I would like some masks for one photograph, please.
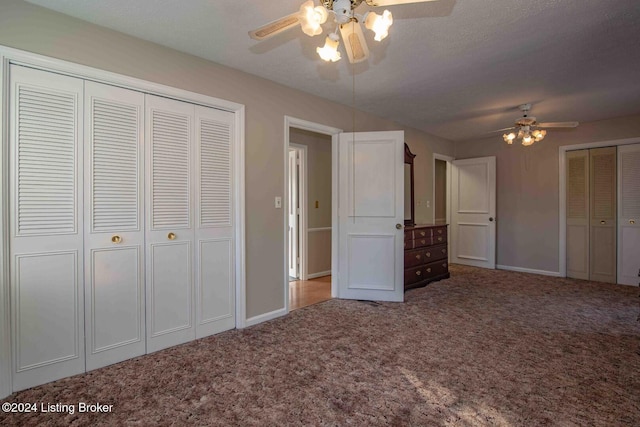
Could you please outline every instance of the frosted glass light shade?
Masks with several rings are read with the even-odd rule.
[[[374,39],[377,41],[381,41],[388,36],[388,30],[393,22],[393,18],[391,12],[386,9],[381,16],[372,11],[367,13],[365,20],[365,27],[375,33]]]
[[[328,15],[327,10],[322,6],[314,7],[314,1],[309,0],[303,4],[300,9],[300,23],[304,33],[310,36],[314,36],[322,33],[322,29],[321,25],[326,22]]]
[[[508,134],[503,134],[503,138],[506,143],[511,145],[516,137],[516,134],[512,132]]]
[[[337,39],[335,41],[330,35],[326,39],[324,47],[317,47],[316,50],[318,54],[324,61],[330,62],[335,62],[341,59],[341,54],[337,50],[339,43]]]

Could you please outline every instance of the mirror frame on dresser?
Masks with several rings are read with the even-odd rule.
[[[410,168],[410,218],[404,220],[404,226],[411,226],[415,225],[415,216],[414,193],[414,159],[416,155],[412,153],[408,145],[405,142],[404,147],[404,164],[409,164]]]

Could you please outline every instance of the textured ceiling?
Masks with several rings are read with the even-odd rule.
[[[278,82],[350,106],[355,75],[356,107],[450,140],[462,140],[485,137],[492,130],[510,126],[520,115],[517,105],[530,102],[533,106],[531,113],[541,121],[592,121],[640,113],[640,0],[449,0],[389,7],[395,17],[388,38],[378,44],[366,30],[371,56],[365,64],[349,65],[344,52],[342,61],[327,64],[316,57],[315,48],[324,44],[324,36],[308,37],[297,27],[263,42],[251,41],[246,32],[297,10],[304,0],[29,0],[29,2]],[[363,4],[356,10],[361,13],[369,7]]]

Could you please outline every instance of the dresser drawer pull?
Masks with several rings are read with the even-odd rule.
[[[426,271],[427,273],[431,273],[431,268],[427,268]]]
[[[441,230],[440,228],[438,231],[439,234],[442,234],[443,232],[442,228]]]
[[[423,230],[421,233],[420,231],[420,235],[424,237],[426,234]]]
[[[445,254],[446,254],[447,250],[446,249],[442,249],[442,253]]]
[[[422,243],[424,245],[426,242],[425,238],[424,240],[423,238],[421,241],[421,245]]]
[[[425,256],[426,254],[426,257],[430,257],[431,255],[431,253],[430,252],[426,252]]]
[[[443,268],[447,268],[447,263],[443,263],[442,266]]]
[[[421,259],[421,255],[420,254],[416,254],[416,259],[419,260]]]
[[[419,276],[421,275],[421,271],[419,269],[417,272],[416,270],[416,275]]]
[[[443,238],[444,237],[438,237],[438,241],[441,242],[442,242]]]

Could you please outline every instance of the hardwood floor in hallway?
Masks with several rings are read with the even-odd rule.
[[[304,280],[289,281],[289,309],[293,310],[321,302],[331,299],[331,276],[325,276],[314,279],[303,281]]]

